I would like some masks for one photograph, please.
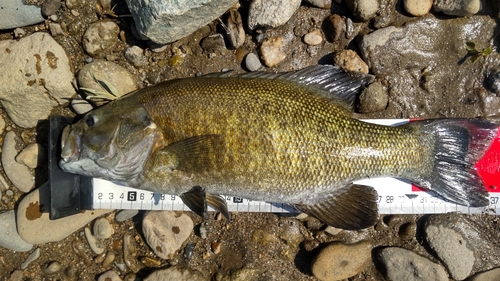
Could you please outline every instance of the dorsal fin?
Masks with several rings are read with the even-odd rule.
[[[352,109],[357,93],[364,87],[372,82],[374,78],[372,75],[356,72],[347,72],[338,67],[329,65],[315,65],[297,71],[276,73],[268,72],[252,72],[240,74],[235,74],[231,72],[217,73],[212,73],[201,77],[217,78],[234,77],[254,79],[258,78],[263,79],[274,79],[285,80],[294,83],[316,88],[319,94],[344,104],[350,109]]]

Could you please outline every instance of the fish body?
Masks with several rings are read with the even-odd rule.
[[[278,74],[258,73],[230,76],[216,75],[167,81],[138,91],[108,104],[87,114],[83,119],[64,130],[61,166],[64,170],[120,182],[125,185],[157,192],[180,195],[189,207],[203,209],[202,200],[223,210],[225,204],[216,198],[218,194],[237,196],[253,200],[288,203],[332,225],[348,229],[358,229],[373,225],[377,220],[376,193],[372,188],[352,184],[354,180],[386,176],[403,178],[436,192],[447,199],[465,205],[487,205],[486,191],[473,169],[473,164],[489,146],[498,126],[485,121],[473,120],[434,120],[418,122],[404,126],[390,127],[366,123],[352,118],[351,105],[359,89],[372,80],[369,76],[349,74],[329,66],[315,66],[296,72]],[[466,150],[456,155],[456,150]]]

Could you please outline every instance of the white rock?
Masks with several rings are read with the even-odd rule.
[[[133,76],[124,68],[115,63],[103,60],[94,60],[93,62],[86,65],[79,70],[77,78],[79,87],[92,89],[103,92],[105,90],[93,80],[92,73],[97,80],[105,81],[116,89],[118,97],[138,89]]]
[[[0,213],[0,247],[4,247],[13,251],[24,252],[32,250],[33,245],[24,241],[19,235],[16,228],[16,216],[14,210],[10,210],[2,213]]]
[[[113,233],[114,235],[114,230],[112,226],[106,218],[99,218],[95,220],[93,228],[93,233],[96,238],[101,239],[105,239],[110,238]]]
[[[294,13],[300,6],[301,0],[255,0],[250,3],[248,19],[248,26],[250,30],[274,28],[280,26],[284,24],[291,18]]]
[[[236,0],[184,0],[170,1],[156,0],[144,1],[126,0],[127,4],[135,22],[137,30],[141,37],[145,37],[157,43],[164,44],[170,43],[185,37],[222,15],[224,13],[238,1]]]
[[[12,40],[0,40],[0,49],[5,51],[0,52],[0,73],[2,73],[0,84],[0,100],[9,117],[19,126],[27,128],[35,127],[38,121],[47,118],[55,106],[66,104],[68,99],[76,93],[71,83],[73,76],[68,57],[62,47],[47,33],[35,33],[18,41]]]
[[[39,163],[39,159],[41,160],[40,163],[45,163],[46,154],[44,149],[40,144],[34,143],[29,145],[18,154],[15,159],[17,163],[23,164],[32,169],[36,168],[37,167]]]
[[[265,41],[261,44],[260,49],[261,57],[264,62],[266,66],[271,67],[275,66],[286,58],[286,56],[283,50],[285,46],[284,38],[280,37],[275,37]]]
[[[368,66],[355,51],[346,49],[348,50],[343,50],[334,54],[334,64],[348,71],[355,72],[369,73],[369,69]]]
[[[151,249],[154,251],[156,255],[164,259],[169,259],[171,255],[175,253],[182,245],[185,240],[189,237],[193,229],[193,223],[190,217],[185,214],[178,213],[171,211],[149,211],[144,216],[142,224],[142,229],[146,240]]]
[[[479,12],[480,8],[481,8],[481,4],[480,0],[434,0],[433,7],[435,12],[443,12],[444,14],[456,16],[466,16],[473,15]]]
[[[350,11],[359,19],[363,21],[368,21],[374,17],[378,11],[379,9],[379,4],[377,0],[346,0],[345,2]]]
[[[414,16],[423,16],[429,13],[430,9],[432,8],[433,0],[404,0],[403,4],[406,11],[410,14]]]
[[[318,45],[322,43],[323,42],[323,38],[320,30],[318,29],[304,35],[303,39],[306,44],[311,45]]]
[[[19,152],[15,149],[17,136],[13,131],[6,133],[2,149],[2,164],[3,168],[9,179],[13,184],[17,188],[21,191],[25,193],[30,191],[34,186],[34,177],[31,173],[30,169],[26,166],[15,161],[15,158],[18,153]]]
[[[118,37],[119,29],[118,25],[112,21],[102,20],[91,24],[87,29],[84,34],[82,40],[82,44],[84,49],[87,53],[93,57],[103,57],[105,53],[111,51],[118,41]]]
[[[22,199],[17,208],[16,217],[18,233],[22,239],[29,243],[36,244],[40,244],[60,241],[87,224],[87,223],[104,214],[111,212],[113,210],[87,210],[81,213],[71,216],[55,220],[50,220],[48,211],[44,213],[40,212],[41,205],[40,200],[40,193],[45,194],[49,191],[45,189],[40,192],[40,188],[34,190]]]
[[[246,68],[250,71],[255,71],[259,69],[262,65],[259,59],[256,54],[252,53],[249,53],[245,58],[245,64]]]
[[[26,1],[22,0],[9,0],[1,2],[0,17],[0,30],[5,29],[11,29],[13,28],[31,25],[44,21],[41,12],[41,8],[34,5],[25,5]]]

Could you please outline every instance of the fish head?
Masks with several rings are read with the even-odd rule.
[[[119,103],[115,101],[90,112],[77,122],[64,128],[61,139],[61,155],[60,166],[64,171],[93,177],[97,177],[124,183],[134,180],[141,172],[145,162],[157,143],[161,140],[162,136],[157,126],[151,119],[146,109],[140,106],[129,107],[125,106],[121,107]]]

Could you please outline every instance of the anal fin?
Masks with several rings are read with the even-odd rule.
[[[200,216],[204,218],[207,216],[207,206],[211,207],[223,214],[230,221],[230,215],[227,209],[227,206],[225,201],[221,196],[213,194],[207,194],[203,188],[199,186],[195,186],[190,190],[180,195],[180,197],[186,206],[187,206],[194,212]]]
[[[318,203],[309,205],[301,204],[293,205],[299,210],[307,214],[315,217],[331,226],[347,230],[360,230],[374,225],[378,219],[377,194],[376,190],[369,186],[357,185],[353,184],[342,193],[335,196],[328,197]]]

